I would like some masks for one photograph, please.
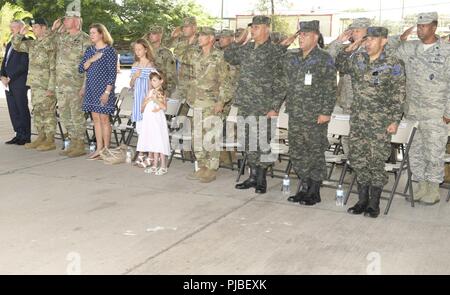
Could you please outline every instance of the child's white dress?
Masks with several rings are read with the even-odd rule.
[[[150,101],[146,106],[144,110],[142,122],[142,132],[139,134],[137,146],[137,151],[142,152],[148,152],[161,153],[165,155],[170,155],[170,149],[169,136],[167,122],[164,111],[160,110],[157,112],[152,112],[152,110],[157,109],[158,105],[154,101]],[[154,96],[154,90],[151,90],[150,96]]]

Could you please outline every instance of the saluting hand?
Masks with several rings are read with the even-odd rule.
[[[349,40],[352,34],[352,30],[348,30],[344,31],[341,35],[340,34],[336,40],[340,42],[345,42]]]
[[[171,37],[175,39],[176,38],[177,38],[181,35],[182,29],[181,27],[176,27],[173,32],[172,31]]]
[[[289,47],[295,40],[297,36],[297,34],[295,34],[287,38],[281,42],[280,41],[280,45],[287,47]]]
[[[417,26],[413,26],[409,28],[400,36],[400,40],[402,41],[406,41],[413,31],[416,27]]]
[[[244,43],[246,40],[249,34],[248,28],[247,30],[246,28],[236,40],[235,42],[238,44],[244,44]]]
[[[29,31],[27,26],[23,26],[20,31],[19,34],[24,35],[28,34]]]
[[[60,27],[61,25],[61,19],[59,18],[55,20],[52,26],[51,30],[54,31]]]

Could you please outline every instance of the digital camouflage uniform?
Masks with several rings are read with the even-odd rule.
[[[225,50],[224,55],[226,61],[234,66],[240,66],[240,69],[236,94],[235,104],[239,109],[239,115],[245,119],[251,116],[258,120],[260,116],[265,117],[270,110],[278,111],[284,99],[285,93],[282,80],[282,65],[281,61],[285,50],[279,46],[272,43],[270,37],[266,42],[258,46],[253,42],[240,46],[235,43]],[[265,169],[273,163],[273,161],[261,156],[270,154],[270,126],[271,120],[264,119],[267,129],[267,143],[258,142],[256,151],[249,151],[249,139],[250,135],[255,136],[259,134],[259,124],[249,124],[245,136],[245,149],[247,153],[248,162],[251,167],[259,166]],[[262,150],[263,144],[268,147]]]
[[[162,46],[162,43],[158,48],[154,50],[155,59],[155,63],[156,67],[164,73],[166,80],[167,90],[170,95],[175,91],[177,83],[176,62],[173,53],[167,48]],[[163,28],[159,26],[152,26],[149,31],[149,34],[153,33],[154,34],[163,34]]]
[[[29,55],[29,69],[27,83],[31,88],[32,92],[32,96],[31,100],[33,107],[33,121],[36,128],[41,139],[40,144],[44,143],[47,137],[49,142],[54,142],[54,137],[56,129],[56,116],[55,111],[56,107],[55,86],[55,49],[51,40],[48,34],[41,38],[34,40],[22,40],[24,36],[19,34],[13,37],[12,42],[15,50],[21,52],[27,52]],[[48,91],[54,94],[49,97],[47,94]],[[37,144],[34,148],[39,147],[39,144]]]
[[[194,40],[190,45],[189,40],[183,37],[169,40],[167,47],[173,49],[173,51],[178,63],[178,67],[177,71],[178,73],[177,98],[186,99],[187,95],[189,81],[192,80],[193,75],[192,60],[188,57],[192,57],[196,53],[201,51],[198,45],[198,39],[197,35]],[[184,19],[183,26],[192,25],[196,25],[196,20],[192,17]],[[193,103],[193,100],[187,103]]]
[[[401,42],[398,36],[389,39],[389,44],[396,56],[404,61],[407,75],[407,101],[405,109],[406,119],[413,122],[418,122],[418,129],[415,135],[410,151],[410,160],[412,173],[419,182],[424,181],[434,183],[436,187],[444,179],[444,158],[448,134],[448,127],[443,121],[443,116],[450,118],[450,44],[439,38],[433,46],[425,51],[421,40]],[[431,17],[426,14],[419,14],[419,22],[421,17]],[[431,20],[437,17],[437,13]]]
[[[200,167],[205,167],[211,170],[217,170],[219,167],[219,161],[220,151],[219,146],[214,146],[207,147],[203,145],[204,141],[208,139],[207,135],[211,136],[214,134],[216,139],[221,140],[222,128],[222,120],[219,114],[214,114],[214,108],[217,103],[223,106],[229,101],[230,97],[226,95],[229,82],[228,64],[224,60],[222,52],[213,48],[209,55],[204,55],[203,52],[195,53],[192,57],[193,78],[189,84],[189,92],[188,96],[189,100],[193,102],[192,106],[195,110],[194,115],[194,149],[196,157]],[[210,28],[202,28],[199,34],[214,34],[214,30]],[[196,120],[198,111],[201,111],[203,121]],[[196,134],[195,130],[202,130],[201,134]]]
[[[365,52],[356,53],[350,59],[350,54],[343,51],[338,56],[336,62],[337,68],[340,72],[351,75],[354,98],[351,108],[350,131],[350,150],[349,161],[356,173],[359,185],[381,188],[388,182],[388,176],[384,169],[386,160],[390,154],[390,136],[387,132],[387,127],[392,123],[399,123],[402,115],[402,108],[406,94],[406,79],[404,69],[404,62],[392,56],[387,56],[384,51],[377,60],[370,62],[369,55]]]
[[[82,100],[79,95],[79,91],[83,86],[85,75],[78,72],[79,64],[87,48],[92,45],[89,36],[85,33],[81,31],[74,35],[67,33],[53,33],[52,36],[56,51],[56,95],[58,102],[59,111],[62,123],[66,128],[71,139],[77,141],[84,141],[86,126],[84,113],[82,110]]]
[[[327,137],[327,130],[328,124],[317,124],[319,115],[331,116],[336,100],[336,88],[337,90],[336,70],[333,58],[326,52],[318,47],[315,47],[304,59],[302,51],[299,53],[288,53],[284,60],[284,69],[287,80],[286,111],[289,116],[289,154],[295,171],[301,179],[305,179],[310,178],[315,181],[319,182],[326,178],[327,172],[325,160],[325,152],[329,145]],[[305,83],[305,79],[307,75],[312,75],[311,83]]]

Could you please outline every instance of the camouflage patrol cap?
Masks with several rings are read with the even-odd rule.
[[[371,26],[371,20],[368,18],[357,18],[355,19],[354,19],[352,24],[349,26],[349,30],[350,29],[367,28]]]
[[[34,18],[36,19],[31,19],[30,22],[31,27],[33,25],[41,25],[48,26],[48,25],[47,21],[43,18]]]
[[[438,13],[436,12],[429,12],[425,13],[420,13],[418,16],[417,24],[429,24],[433,22],[434,21],[438,21]]]
[[[369,27],[367,31],[367,37],[380,37],[387,38],[388,36],[388,29],[384,27]]]
[[[304,21],[300,22],[300,32],[315,32],[320,33],[320,23],[318,20],[315,20],[311,21]]]
[[[252,25],[258,25],[262,24],[269,25],[271,24],[271,19],[267,16],[261,15],[257,15],[259,16],[254,16],[252,20]]]
[[[235,35],[234,31],[232,30],[226,29],[224,29],[220,32],[219,37],[234,37]]]
[[[198,31],[198,34],[201,35],[208,35],[215,36],[215,32],[214,28],[208,27],[200,27]]]
[[[184,18],[183,22],[183,26],[196,26],[197,24],[196,18],[194,17],[188,17]]]
[[[73,10],[71,11],[66,11],[65,17],[81,17],[81,15],[80,11]]]
[[[156,34],[160,34],[163,33],[163,28],[160,26],[159,26],[154,25],[150,27],[149,32],[150,33]]]

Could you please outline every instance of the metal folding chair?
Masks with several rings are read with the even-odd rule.
[[[401,162],[396,164],[386,163],[385,166],[385,171],[395,174],[395,181],[390,193],[387,204],[385,209],[384,214],[387,215],[390,209],[395,194],[399,194],[406,197],[409,197],[411,203],[411,207],[414,207],[414,201],[412,183],[412,174],[410,168],[409,155],[409,151],[415,134],[417,129],[417,124],[413,124],[406,121],[402,121],[399,126],[396,134],[392,135],[391,142],[397,144],[401,144],[405,147],[405,151]],[[409,194],[405,193],[397,193],[398,185],[402,174],[406,169],[408,176],[407,182],[409,189]],[[356,173],[352,179],[349,189],[345,196],[344,203],[347,204],[349,197],[352,192],[352,189],[356,181]],[[351,163],[347,161],[346,165],[351,167]]]

